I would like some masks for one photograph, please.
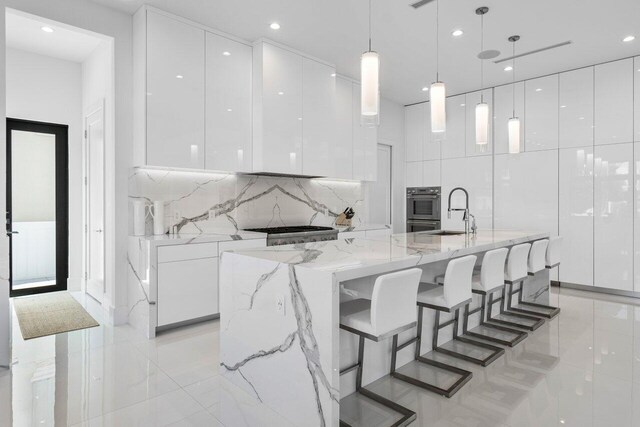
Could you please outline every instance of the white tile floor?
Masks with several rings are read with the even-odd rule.
[[[23,341],[14,318],[14,365],[12,374],[0,371],[0,425],[29,426],[77,425],[102,426],[282,426],[287,422],[217,375],[219,323],[215,321],[164,333],[154,340],[147,340],[128,326],[119,327],[101,326],[97,328]],[[369,386],[373,390],[387,395],[418,412],[417,426],[640,426],[640,300],[613,297],[555,288],[552,302],[562,307],[560,316],[547,323],[489,367],[483,368],[442,356],[437,357],[475,372],[473,378],[454,398],[446,399],[412,387],[394,379],[384,378]],[[394,415],[353,394],[343,401],[343,416],[355,425],[368,426],[387,425]],[[102,313],[91,301],[81,301],[100,322]],[[423,369],[407,365],[421,375],[429,375]],[[10,401],[12,423],[5,408]]]

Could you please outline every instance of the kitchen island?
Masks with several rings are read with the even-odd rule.
[[[428,232],[391,235],[387,237],[344,239],[333,241],[228,252],[222,253],[220,283],[220,371],[223,376],[296,425],[338,425],[340,398],[354,392],[354,373],[339,376],[339,369],[354,363],[356,355],[356,337],[339,329],[340,299],[370,297],[374,281],[378,275],[418,266],[423,270],[422,281],[432,282],[435,276],[443,273],[449,259],[471,254],[478,254],[478,263],[485,251],[549,237],[549,233],[506,230],[483,230],[474,235],[435,235]],[[368,343],[363,380],[365,385],[389,373],[390,342]],[[526,281],[524,300],[548,303],[549,274],[546,270]],[[427,310],[423,324],[423,354],[428,351],[434,315]],[[398,353],[398,367],[413,360],[414,345]],[[415,330],[409,330],[400,335],[401,342],[415,335]],[[470,320],[470,327],[479,324],[477,315]],[[444,342],[452,335],[443,333],[441,338]]]

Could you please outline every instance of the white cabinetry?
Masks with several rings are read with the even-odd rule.
[[[303,139],[303,175],[336,177],[336,165],[335,158],[339,151],[336,139],[336,73],[334,67],[303,57],[303,127],[302,131]]]
[[[260,42],[254,45],[253,54],[253,171],[302,175],[302,170],[303,70],[303,61],[301,56],[286,49],[264,42]]]
[[[633,143],[600,146],[596,146],[594,150],[594,257],[594,285],[598,287],[619,289],[629,291],[633,290],[633,235],[630,231],[633,227]]]
[[[487,155],[491,155],[493,151],[493,135],[493,93],[492,89],[486,89],[484,90],[466,94],[465,104],[466,110],[466,156]],[[480,146],[476,144],[476,130],[475,109],[477,104],[481,102],[481,95],[483,95],[483,99],[489,106],[488,143],[484,146]]]
[[[435,133],[431,135],[432,141],[440,143],[442,158],[459,158],[465,156],[466,130],[465,131],[466,113],[465,94],[446,98],[446,111],[447,115],[446,120],[446,133]]]
[[[430,163],[428,162],[421,162],[407,162],[405,166],[405,177],[406,181],[405,183],[406,187],[418,187],[423,186],[423,163]]]
[[[492,160],[490,156],[476,156],[472,157],[442,160],[442,169],[441,225],[441,229],[452,229],[465,230],[461,212],[454,212],[451,219],[447,219],[447,198],[451,190],[456,187],[464,187],[469,193],[469,208],[471,213],[475,215],[478,227],[482,229],[492,228],[492,205],[493,201],[492,192]],[[456,192],[452,197],[452,207],[465,207],[465,198],[463,192]]]
[[[206,117],[205,130],[206,138],[205,155],[205,169],[225,171],[251,172],[252,137],[251,133],[252,101],[251,95],[252,75],[252,48],[246,45],[212,33],[206,33],[206,100],[205,105]]]
[[[594,130],[594,67],[589,67],[559,74],[559,144],[561,148],[571,147],[592,146]]]
[[[353,120],[353,83],[349,80],[344,78],[338,77],[336,81],[336,142],[334,164],[335,162],[335,177],[342,179],[353,179]]]
[[[426,115],[426,109],[429,105],[425,103],[421,103],[405,107],[405,160],[409,162],[414,161],[419,161],[423,159],[423,148],[425,141],[425,136],[427,132],[426,128],[427,124]]]
[[[441,160],[429,160],[422,162],[422,186],[430,187],[435,186],[441,186]]]
[[[376,181],[377,177],[377,127],[365,125],[361,123],[361,90],[360,85],[353,83],[353,115],[354,119],[353,128],[353,179],[364,181]]]
[[[640,57],[636,57],[634,60],[634,100],[634,128],[635,132],[634,141],[640,142]]]
[[[495,88],[494,93],[494,132],[495,154],[501,154],[508,153],[509,146],[508,143],[508,120],[513,117],[514,111],[513,102],[514,104],[514,85],[509,84],[501,86]],[[524,96],[524,82],[519,82],[515,84],[515,115],[519,118],[521,123],[520,131],[521,151],[524,147],[524,125],[525,119]]]
[[[607,63],[595,66],[595,145],[622,143],[633,141],[633,58]]]
[[[592,147],[559,149],[559,233],[564,239],[563,259],[559,271],[559,280],[564,282],[592,286],[593,280],[594,223],[593,214],[593,166],[594,160]],[[571,105],[567,101],[567,106]]]
[[[524,151],[532,151],[558,148],[558,75],[549,76],[526,81],[525,84],[525,140]]]
[[[146,25],[146,165],[204,169],[204,149],[205,55],[205,31],[158,13],[148,11]]]

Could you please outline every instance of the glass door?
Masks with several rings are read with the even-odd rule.
[[[67,289],[68,266],[68,126],[13,119],[7,119],[7,195],[6,230],[10,243],[10,284],[11,296],[15,296],[62,290]]]

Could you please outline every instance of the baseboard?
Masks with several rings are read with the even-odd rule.
[[[578,284],[567,282],[552,281],[551,284],[553,286],[557,286],[561,288],[565,288],[591,292],[611,295],[628,297],[640,299],[640,292],[627,291],[621,290],[598,287]]]

